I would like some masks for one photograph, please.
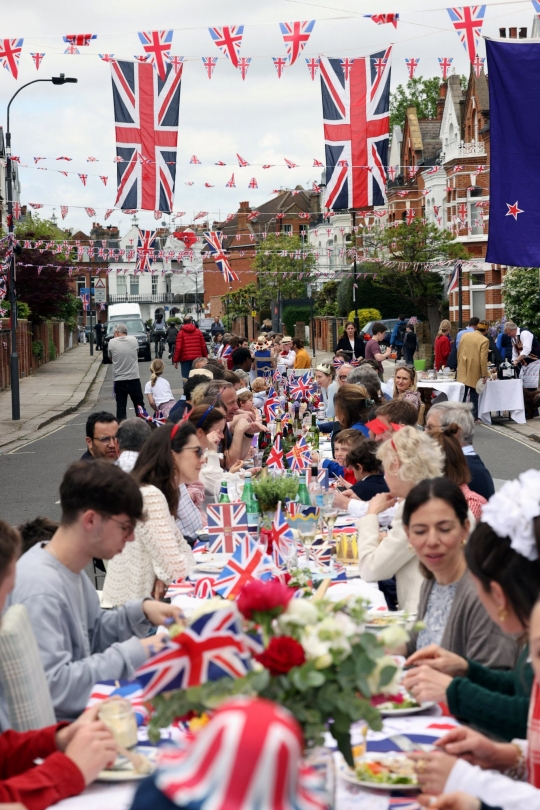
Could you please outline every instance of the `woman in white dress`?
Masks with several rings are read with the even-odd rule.
[[[126,544],[123,550],[109,562],[103,590],[102,607],[116,607],[130,600],[153,596],[157,598],[163,596],[169,584],[175,580],[187,577],[195,564],[192,552],[175,522],[178,507],[180,485],[198,481],[203,462],[203,453],[194,427],[189,422],[158,427],[142,448],[132,473],[140,487],[144,503],[145,519],[136,524],[134,540]]]

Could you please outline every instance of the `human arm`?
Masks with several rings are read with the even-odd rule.
[[[381,541],[378,514],[369,513],[358,520],[358,551],[360,576],[367,581],[377,581],[393,577],[397,571],[413,559],[416,555],[410,549],[401,519],[402,507],[395,514],[391,529]],[[388,494],[381,493],[369,502],[370,506],[376,500]]]
[[[324,459],[322,463],[323,468],[327,468],[332,475],[337,478],[343,476],[345,469],[344,467],[334,460],[330,459]]]
[[[183,333],[180,329],[176,338],[175,347],[173,355],[173,363],[176,368],[179,361],[180,363],[180,357],[182,352],[183,344]]]
[[[201,356],[204,357],[208,357],[208,351],[206,343],[204,336],[202,332],[200,332],[200,344]]]
[[[242,415],[235,424],[232,443],[226,454],[226,465],[229,470],[240,460],[244,460],[247,456],[255,433],[264,430],[264,426]]]
[[[154,411],[157,411],[157,406],[154,398],[152,394],[150,393],[146,393],[150,405]]]
[[[175,523],[174,519],[170,513],[166,499],[162,492],[155,487],[144,487],[142,491],[145,511],[147,515],[147,520],[137,526],[137,535],[140,539],[150,559],[156,578],[168,585],[175,580],[187,577],[195,564],[192,552]]]
[[[396,343],[398,336],[398,323],[396,323],[392,331],[390,341],[390,345],[393,349],[396,345]]]
[[[454,729],[439,739],[435,744],[437,748],[452,756],[459,757],[486,770],[491,769],[502,772],[517,766],[523,755],[521,746],[516,743],[504,743],[496,742],[476,731],[464,725]]]
[[[488,368],[487,368],[489,348],[489,342],[487,338],[484,338],[481,345],[480,358],[482,373],[483,378],[487,378],[488,374]]]
[[[497,807],[507,810],[540,810],[540,791],[526,782],[516,781],[493,770],[484,770],[465,761],[460,758],[454,765],[443,787],[444,793],[460,790],[475,796],[489,807]]]

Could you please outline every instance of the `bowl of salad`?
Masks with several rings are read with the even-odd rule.
[[[354,770],[348,767],[344,760],[341,760],[339,767],[339,774],[346,781],[359,786],[375,789],[384,790],[396,789],[410,791],[417,791],[419,787],[418,781],[413,762],[405,754],[393,753],[386,754],[376,753],[368,753],[355,762]]]

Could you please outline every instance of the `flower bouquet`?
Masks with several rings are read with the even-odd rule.
[[[210,600],[202,609],[218,616],[221,610],[236,611],[249,660],[245,673],[239,677],[220,677],[180,689],[170,689],[154,697],[149,732],[150,740],[159,740],[159,730],[180,719],[200,718],[232,696],[243,695],[264,697],[288,709],[302,726],[307,749],[323,745],[325,732],[330,731],[348,764],[353,766],[350,731],[352,723],[363,719],[374,730],[382,729],[380,713],[370,702],[373,695],[397,693],[400,673],[394,659],[384,653],[384,639],[364,630],[365,604],[356,598],[335,603],[309,595],[309,589],[299,590],[275,580],[270,582],[255,581],[244,586],[235,605],[227,600]]]

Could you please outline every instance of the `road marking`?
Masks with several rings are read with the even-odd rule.
[[[534,452],[540,453],[540,448],[535,447],[533,443],[528,442],[509,434],[506,430],[493,426],[489,426],[484,424],[483,427],[484,428],[491,431],[496,433],[523,445]]]
[[[12,452],[8,454],[15,454],[19,455],[24,454],[35,454],[35,451],[24,451],[20,453],[15,451],[12,451]]]
[[[62,425],[57,428],[38,438],[22,444],[17,448],[7,453],[8,455],[12,454],[16,454],[19,450],[19,449],[41,440],[66,427],[66,425]]]

